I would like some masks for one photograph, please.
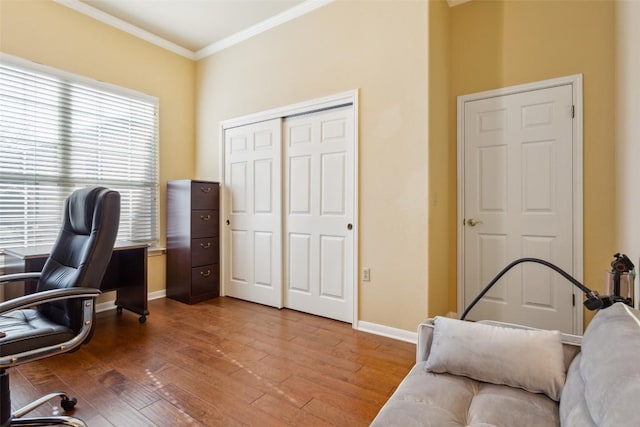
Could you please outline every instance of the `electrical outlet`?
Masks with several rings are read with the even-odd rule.
[[[370,281],[370,268],[363,268],[362,273],[362,281]]]

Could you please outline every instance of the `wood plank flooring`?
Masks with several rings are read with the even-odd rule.
[[[415,362],[415,345],[353,330],[351,325],[286,309],[279,310],[230,298],[222,297],[191,306],[168,299],[151,300],[147,324],[139,325],[136,315],[126,312],[119,317],[114,310],[98,314],[95,334],[91,342],[78,351],[11,369],[12,407],[20,407],[43,394],[61,389],[80,400],[74,414],[92,426],[367,426]],[[55,399],[33,413],[40,415],[57,413],[59,401]]]

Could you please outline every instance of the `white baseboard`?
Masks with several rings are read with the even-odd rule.
[[[96,312],[101,312],[116,309],[115,299],[107,301],[96,304]],[[166,290],[161,290],[159,291],[152,292],[148,294],[148,300],[153,300],[166,297]]]
[[[354,325],[354,329],[361,331],[391,338],[415,344],[417,343],[417,332],[409,331],[378,324],[364,321],[359,321]],[[447,312],[446,317],[455,319],[459,318],[457,313],[453,312]],[[417,331],[417,324],[416,329]]]
[[[153,300],[163,298],[167,297],[166,296],[166,290],[163,289],[163,290],[152,292],[148,294],[148,300]]]
[[[357,330],[391,338],[415,344],[417,343],[417,332],[413,332],[405,330],[382,325],[364,321],[358,321],[353,327]]]

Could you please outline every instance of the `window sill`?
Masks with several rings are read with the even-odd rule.
[[[166,248],[162,247],[149,247],[148,250],[148,257],[157,256],[165,255],[166,253]]]

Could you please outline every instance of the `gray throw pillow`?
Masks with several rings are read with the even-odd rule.
[[[560,332],[556,331],[520,329],[463,321],[442,317],[435,317],[433,339],[426,367],[428,371],[438,373],[447,373],[464,376],[480,381],[517,387],[535,393],[543,393],[558,402],[566,376]]]

